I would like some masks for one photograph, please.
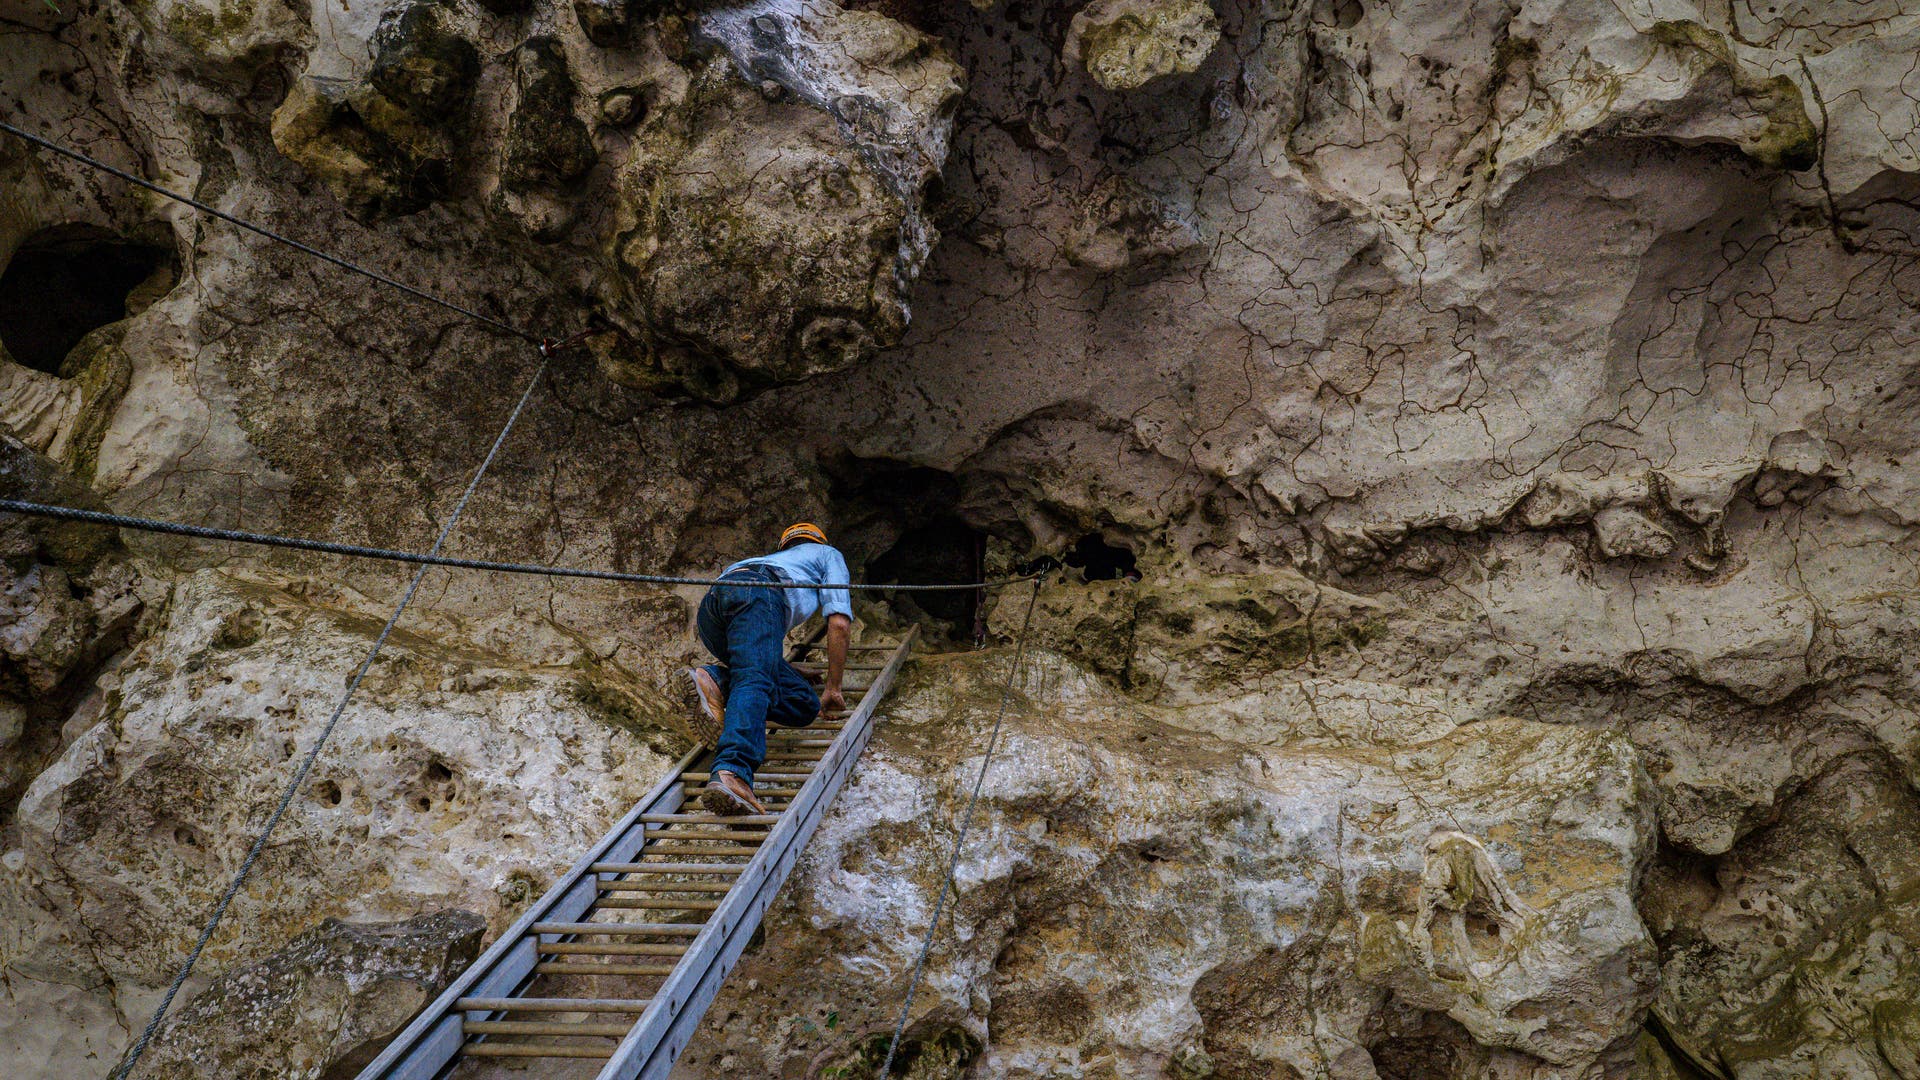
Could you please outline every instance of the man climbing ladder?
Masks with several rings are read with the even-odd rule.
[[[766,814],[752,789],[754,771],[766,760],[766,722],[794,728],[811,724],[817,715],[836,719],[846,707],[841,687],[852,622],[847,563],[818,526],[804,522],[786,528],[774,553],[733,563],[707,592],[698,609],[696,627],[703,646],[721,662],[688,670],[695,700],[695,729],[703,743],[718,750],[700,802],[715,815]],[[784,636],[818,612],[826,619],[827,668],[822,692],[817,696],[805,678],[782,657]],[[781,589],[725,584],[729,581],[810,585],[818,587]]]

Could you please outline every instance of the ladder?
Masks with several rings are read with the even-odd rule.
[[[698,747],[677,762],[670,775],[651,791],[363,1070],[357,1080],[439,1080],[464,1059],[604,1059],[598,1080],[664,1080],[870,738],[875,710],[908,656],[915,634],[911,629],[897,645],[852,645],[846,671],[872,674],[866,685],[846,688],[857,704],[843,722],[769,729],[767,764],[755,776],[756,793],[770,814],[723,817],[687,811],[707,779],[711,752]],[[649,988],[624,997],[601,997],[586,989],[609,977]],[[822,648],[817,639],[794,647],[795,660]]]

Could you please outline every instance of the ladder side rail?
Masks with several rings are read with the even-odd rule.
[[[579,941],[578,934],[533,934],[530,925],[503,958],[476,983],[467,997],[518,997],[537,979],[538,945],[558,941]],[[660,793],[656,787],[650,804],[644,804],[636,823],[620,830],[616,825],[617,839],[610,846],[603,838],[601,845],[606,861],[635,860],[650,838],[645,816],[677,812],[685,802],[685,791],[679,788]],[[584,922],[600,898],[597,873],[590,872],[576,875],[570,888],[549,906],[537,922]],[[461,1024],[443,1021],[442,1027],[465,1036]],[[450,1021],[464,1021],[464,1014],[449,1010]],[[503,1017],[504,1013],[487,1013],[487,1020]],[[452,1044],[457,1055],[462,1041],[457,1040]],[[476,1038],[483,1043],[493,1036],[481,1035]],[[676,769],[688,761],[692,755],[676,763]],[[442,1071],[453,1063],[449,1060],[441,1067]],[[631,812],[625,820],[636,820]],[[552,890],[542,903],[553,896]],[[400,1073],[393,1080],[403,1080]]]
[[[742,950],[795,860],[869,739],[874,712],[910,653],[918,627],[909,630],[813,773],[712,915],[672,973],[655,992],[654,999],[599,1074],[598,1080],[633,1080],[646,1068],[648,1076],[664,1077]]]
[[[642,815],[673,812],[681,805],[680,775],[706,751],[696,746],[670,767],[661,781],[572,866],[570,870],[434,1000],[358,1074],[357,1080],[431,1080],[455,1059],[464,1040],[461,1014],[452,1008],[460,998],[471,996],[512,996],[528,980],[537,957],[537,948],[530,936],[533,924],[542,921],[572,921],[587,910],[597,892],[591,866],[598,861],[625,861],[638,851],[645,839]]]
[[[691,998],[670,1018],[667,1032],[635,1075],[641,1080],[665,1080],[697,1030],[704,1014],[724,985],[727,976],[751,942],[767,908],[775,900],[824,813],[850,774],[850,767],[822,778],[819,800],[803,812],[810,815],[804,829],[778,855],[767,874],[759,882],[738,923],[734,925],[714,961],[700,977]],[[871,737],[873,725],[863,724],[851,737],[849,764],[856,761]]]

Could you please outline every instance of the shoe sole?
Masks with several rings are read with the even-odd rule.
[[[710,781],[703,789],[700,800],[703,808],[716,815],[725,816],[738,816],[765,813],[764,809],[756,808],[722,786]]]
[[[719,701],[717,684],[703,669],[693,668],[688,671],[688,679],[692,686],[695,704],[692,726],[697,739],[708,749],[717,749],[724,727],[724,704]]]

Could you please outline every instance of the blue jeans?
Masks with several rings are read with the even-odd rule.
[[[782,726],[802,727],[812,723],[820,708],[818,695],[804,677],[782,657],[786,628],[786,600],[783,590],[716,585],[710,588],[697,610],[696,628],[702,644],[725,665],[707,665],[725,697],[725,726],[711,771],[731,771],[749,783],[766,756],[766,724],[769,720]],[[771,570],[751,566],[725,575],[722,580],[778,581]]]

